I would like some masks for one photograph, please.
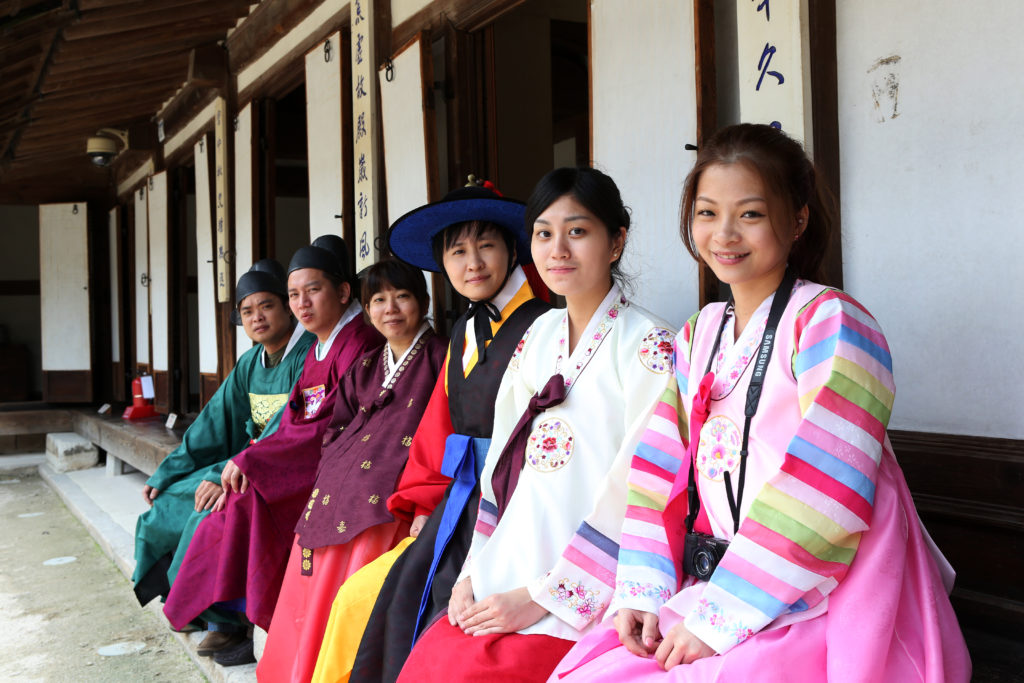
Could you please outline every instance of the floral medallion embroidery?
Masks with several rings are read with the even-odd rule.
[[[588,621],[598,614],[606,606],[599,601],[600,590],[588,590],[579,583],[572,582],[567,578],[562,578],[555,588],[549,589],[549,593],[555,602],[566,606]]]
[[[741,643],[753,635],[753,631],[745,626],[736,619],[727,617],[721,607],[716,603],[705,598],[701,598],[694,609],[694,613],[702,623],[706,623],[720,633],[726,634],[738,643]]]
[[[523,336],[519,341],[514,351],[508,364],[508,369],[512,371],[518,371],[520,368],[520,361],[523,349],[532,330],[532,326],[527,329]]]
[[[309,419],[315,416],[318,412],[324,400],[326,393],[325,385],[320,385],[302,390],[304,402],[304,418]]]
[[[656,598],[662,602],[666,602],[672,597],[673,593],[668,587],[660,584],[644,583],[628,580],[617,580],[616,594],[619,599],[625,599],[631,597]]]
[[[574,439],[572,431],[568,424],[561,418],[550,418],[541,422],[531,433],[527,442],[525,455],[527,463],[536,470],[542,473],[548,473],[556,471],[565,466],[571,458],[573,453]]]
[[[655,327],[641,340],[638,352],[639,357],[644,367],[656,374],[664,374],[670,372],[672,368],[673,346],[674,334],[667,329]]]
[[[723,481],[726,470],[732,474],[740,462],[741,434],[735,423],[727,417],[718,415],[707,419],[701,430],[696,465],[701,474],[712,481]]]
[[[269,421],[288,400],[288,394],[255,394],[250,392],[249,395],[251,414],[253,420],[260,433]]]

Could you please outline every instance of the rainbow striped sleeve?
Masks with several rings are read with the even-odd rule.
[[[822,601],[843,579],[856,552],[862,532],[870,526],[877,472],[894,397],[890,350],[877,323],[861,305],[844,293],[826,289],[800,311],[795,322],[795,354],[792,361],[803,418],[790,442],[781,469],[769,479],[754,500],[723,560],[704,588],[703,595],[684,620],[687,628],[719,653],[724,653],[784,614],[805,610]]]
[[[674,356],[675,378],[665,390],[652,415],[632,457],[627,487],[627,506],[621,534],[614,598],[609,611],[626,608],[656,613],[675,591],[677,575],[663,524],[662,515],[676,475],[686,458],[686,436],[688,432],[682,397],[686,395],[692,334],[696,321],[696,314],[684,326],[676,338]]]

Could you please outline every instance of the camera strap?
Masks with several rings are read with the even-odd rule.
[[[730,472],[726,471],[724,475],[728,500],[734,523],[734,534],[738,532],[740,521],[740,511],[745,481],[745,469],[748,452],[749,432],[752,420],[757,411],[767,367],[773,350],[778,325],[789,301],[796,278],[792,270],[787,268],[784,278],[775,293],[759,348],[746,396],[745,417],[740,455],[740,463],[738,484],[734,496]],[[691,453],[687,491],[689,510],[686,519],[686,531],[691,534],[699,510],[700,502],[694,475],[694,464],[697,447],[691,443]],[[718,331],[704,374],[710,372],[720,345],[729,310],[733,305],[732,297],[723,311]]]

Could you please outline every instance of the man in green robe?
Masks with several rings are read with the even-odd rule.
[[[272,433],[279,422],[281,410],[302,370],[305,357],[315,337],[296,324],[290,313],[283,267],[275,261],[265,258],[240,277],[236,289],[236,308],[231,317],[256,344],[240,357],[234,368],[185,433],[181,445],[164,459],[143,488],[143,497],[152,507],[138,518],[135,542],[135,592],[142,605],[158,596],[166,597],[173,576],[172,559],[179,547],[186,548],[195,526],[191,519],[196,512],[207,513],[222,502],[221,473],[227,461],[251,443]]]

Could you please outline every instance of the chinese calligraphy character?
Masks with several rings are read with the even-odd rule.
[[[766,21],[770,21],[770,11],[769,0],[762,0],[755,10],[759,12],[763,9],[766,17]],[[754,2],[757,0],[752,0],[750,1]]]
[[[358,171],[357,182],[368,181],[365,153],[361,153],[359,157],[358,164]]]
[[[767,71],[772,57],[776,52],[776,47],[766,42],[764,49],[758,64],[758,68],[761,72],[756,85],[755,90],[759,91],[763,80],[766,73],[777,78],[779,84],[781,85],[785,80],[782,74],[777,71]]]
[[[362,33],[357,34],[356,47],[356,56],[355,58],[356,64],[363,64],[363,41],[364,37]]]
[[[359,75],[355,91],[356,97],[358,99],[364,98],[367,94],[365,90],[364,77],[363,75]]]
[[[365,258],[369,255],[370,251],[368,244],[367,236],[367,232],[364,230],[361,235],[360,239],[360,243],[359,252],[360,258]]]
[[[365,112],[361,112],[357,117],[356,128],[355,142],[358,142],[359,140],[367,135],[367,131],[365,121]]]
[[[364,219],[368,214],[368,199],[364,193],[360,192],[358,201],[357,201],[359,212],[359,218]]]
[[[355,15],[355,19],[353,21],[353,25],[358,25],[364,21],[365,19],[362,13],[361,0],[354,0]]]

